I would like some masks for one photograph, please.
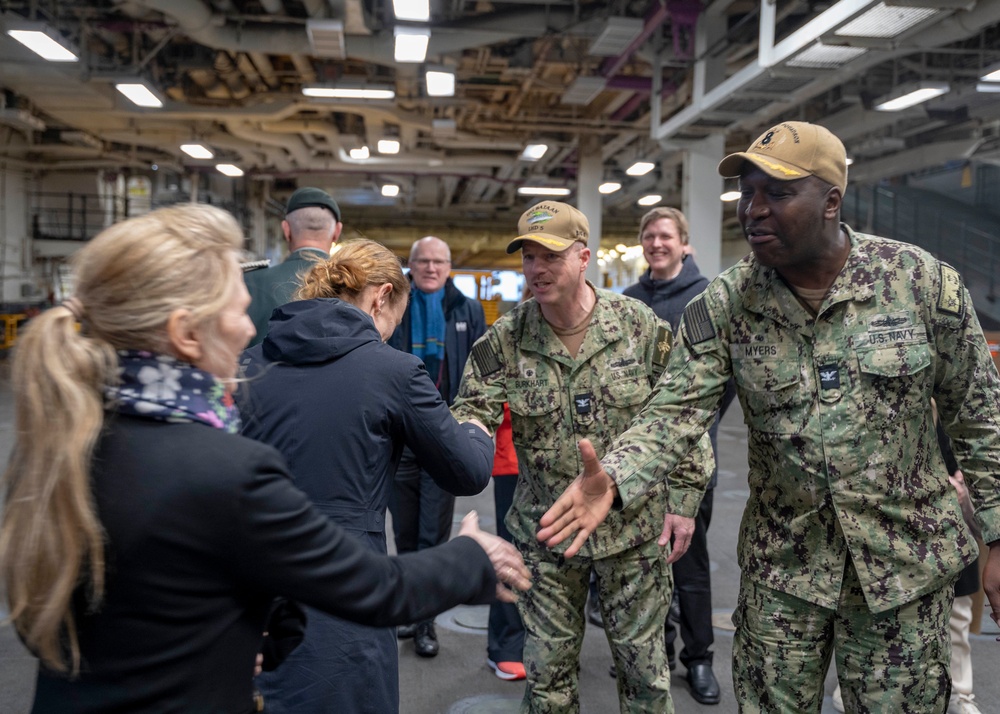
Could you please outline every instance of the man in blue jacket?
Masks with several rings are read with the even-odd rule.
[[[455,399],[463,371],[472,346],[485,332],[485,316],[480,301],[467,297],[456,288],[450,277],[451,255],[449,246],[438,237],[428,236],[415,242],[411,248],[409,264],[412,285],[410,302],[401,323],[388,342],[392,347],[419,356],[449,407]],[[421,550],[446,542],[450,538],[455,496],[441,489],[406,449],[397,471],[389,507],[392,516],[397,553]],[[399,638],[413,637],[416,653],[423,657],[435,657],[439,649],[433,619],[397,630]]]
[[[268,330],[268,323],[274,308],[289,302],[298,286],[298,277],[317,259],[325,259],[329,257],[332,246],[339,238],[342,228],[340,207],[330,195],[318,188],[304,187],[296,190],[287,202],[285,218],[282,222],[282,229],[290,253],[283,262],[265,269],[255,270],[244,274],[244,280],[251,296],[251,302],[248,311],[257,333],[248,345],[253,346],[264,340]]]

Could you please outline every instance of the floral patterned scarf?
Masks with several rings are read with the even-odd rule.
[[[136,350],[119,350],[119,385],[105,387],[105,408],[123,414],[166,422],[198,422],[233,433],[238,433],[241,425],[238,410],[223,384],[212,375],[190,364],[166,355]]]

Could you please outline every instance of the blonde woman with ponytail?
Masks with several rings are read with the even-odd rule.
[[[244,423],[243,434],[275,446],[286,459],[297,483],[322,512],[377,553],[386,553],[385,513],[403,446],[408,446],[441,487],[459,496],[480,493],[488,484],[492,468],[493,440],[479,424],[458,424],[419,358],[385,344],[404,314],[411,288],[394,253],[374,241],[360,240],[342,244],[338,251],[303,274],[295,301],[276,308],[264,341],[245,352],[246,380],[237,397]],[[304,641],[276,671],[264,673],[257,682],[271,714],[306,712],[313,714],[392,714],[398,710],[398,653],[394,628],[373,629],[310,610]]]
[[[75,296],[34,319],[19,343],[12,362],[17,438],[4,478],[0,566],[11,622],[40,663],[32,713],[155,712],[243,713],[251,709],[252,676],[268,609],[276,596],[284,595],[348,618],[380,625],[409,621],[415,612],[440,611],[460,602],[488,600],[497,583],[497,568],[512,587],[527,587],[522,561],[469,522],[455,548],[442,548],[425,561],[380,557],[354,542],[315,509],[289,479],[284,462],[273,449],[238,436],[239,416],[230,397],[239,353],[253,333],[237,259],[244,238],[233,216],[210,206],[186,205],[159,210],[108,228],[80,250],[74,261]]]

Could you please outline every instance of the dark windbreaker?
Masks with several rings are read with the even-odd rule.
[[[276,447],[287,460],[297,486],[307,493],[320,510],[377,551],[386,552],[385,513],[396,467],[405,444],[442,487],[460,496],[480,493],[490,481],[493,452],[492,440],[478,428],[457,423],[418,358],[383,344],[371,317],[351,304],[333,298],[292,302],[275,309],[265,341],[245,351],[242,361],[248,380],[240,386],[237,399],[244,422],[243,434]],[[398,710],[398,663],[394,630],[361,627],[310,610],[305,642],[274,672],[257,677],[269,713],[296,712],[351,714],[355,713],[390,714]]]

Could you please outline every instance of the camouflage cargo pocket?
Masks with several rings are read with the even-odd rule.
[[[860,403],[870,429],[878,430],[913,416],[915,412],[925,412],[929,410],[930,385],[926,383],[932,376],[930,351],[927,344],[916,343],[856,351],[861,377]]]
[[[743,395],[744,418],[747,425],[758,432],[780,434],[797,434],[804,430],[810,396],[803,389],[800,360],[794,358],[780,359],[733,359],[733,371],[735,379]]]

